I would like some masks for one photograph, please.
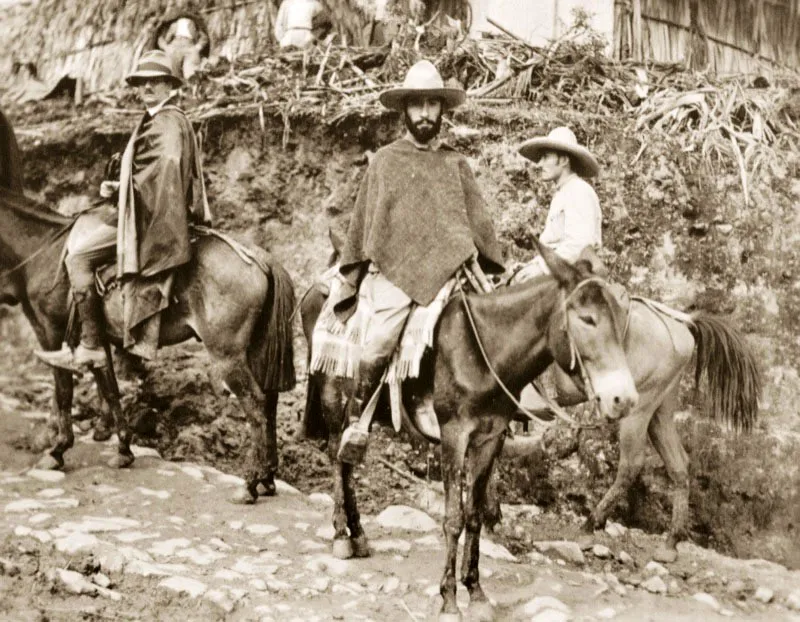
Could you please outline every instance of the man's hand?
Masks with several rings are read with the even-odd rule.
[[[100,190],[100,196],[104,198],[110,198],[114,196],[118,193],[120,186],[120,181],[110,181],[106,180],[101,183]]]

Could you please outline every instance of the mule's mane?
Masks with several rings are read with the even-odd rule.
[[[66,225],[73,220],[73,219],[47,207],[47,206],[32,198],[20,193],[13,192],[3,187],[0,187],[0,211],[5,210],[10,210],[23,217],[40,222],[48,224],[62,226]]]

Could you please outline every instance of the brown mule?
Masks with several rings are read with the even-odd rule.
[[[574,371],[573,357],[582,361],[581,368],[594,391],[601,411],[611,417],[622,417],[639,399],[619,341],[621,335],[617,306],[604,281],[591,273],[588,261],[572,266],[544,248],[539,249],[554,274],[485,295],[467,295],[468,309],[458,296],[447,304],[440,319],[431,362],[431,373],[417,384],[431,392],[440,432],[446,508],[444,526],[447,550],[441,589],[443,600],[440,621],[461,619],[456,602],[456,558],[459,535],[467,527],[461,577],[470,594],[470,612],[483,620],[492,619],[492,609],[479,581],[479,539],[483,518],[481,510],[492,465],[502,449],[506,428],[517,410],[513,401],[505,394],[485,362],[481,348],[506,387],[518,397],[522,388],[554,361]],[[369,554],[367,539],[361,524],[352,479],[352,466],[334,459],[346,420],[344,403],[352,382],[317,374],[309,378],[305,424],[311,436],[326,436],[334,463],[334,553],[343,556]],[[314,290],[301,303],[303,326],[309,346],[322,295]],[[473,320],[479,332],[481,347],[471,326]]]
[[[177,301],[163,312],[159,345],[170,345],[194,338],[203,341],[213,364],[212,379],[236,395],[249,423],[252,442],[244,472],[245,486],[235,500],[254,503],[261,483],[267,494],[275,494],[274,475],[278,464],[276,418],[278,392],[291,389],[295,384],[291,321],[295,300],[291,279],[284,269],[260,250],[266,272],[254,262],[248,264],[226,243],[215,237],[203,237],[198,240],[193,261],[177,270],[173,295]],[[68,321],[68,282],[64,270],[59,279],[53,280],[71,220],[22,195],[0,188],[0,267],[0,303],[20,304],[43,349],[57,350],[64,339]],[[54,443],[37,465],[41,468],[62,468],[66,451],[74,444],[71,416],[73,380],[71,372],[56,369],[53,409],[56,431]],[[109,421],[101,422],[95,436],[102,438],[111,435],[106,429],[115,424],[119,442],[118,453],[110,464],[120,467],[130,466],[134,457],[130,450],[131,432],[120,407],[119,394],[112,366],[92,369],[100,394],[109,407]],[[121,343],[121,303],[118,291],[105,299],[106,332],[113,343]]]

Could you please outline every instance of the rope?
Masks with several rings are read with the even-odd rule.
[[[41,254],[49,250],[53,246],[57,239],[70,230],[74,223],[74,219],[53,233],[41,247],[26,258],[11,268],[0,273],[0,278],[4,278],[16,271],[22,268],[32,261]]]
[[[515,406],[533,421],[540,421],[531,412],[526,409],[512,393],[498,375],[490,361],[481,339],[465,293],[459,281],[458,288],[466,313],[469,322],[483,359],[492,376],[502,390]],[[575,424],[574,420],[561,409],[557,407],[552,410],[556,416],[572,426]]]

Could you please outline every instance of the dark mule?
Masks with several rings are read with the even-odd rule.
[[[540,249],[554,275],[483,295],[467,295],[468,305],[492,368],[510,391],[518,397],[521,389],[555,360],[565,368],[580,367],[594,391],[601,411],[612,417],[623,416],[637,401],[637,393],[619,341],[622,331],[619,307],[603,280],[593,275],[587,262],[570,265],[546,249]],[[508,425],[517,408],[494,378],[483,357],[462,298],[456,297],[447,304],[440,319],[427,378],[416,384],[433,394],[433,403],[440,430],[441,445],[446,509],[444,528],[447,551],[441,591],[444,601],[439,620],[458,620],[460,615],[456,602],[456,558],[459,535],[467,527],[461,577],[470,594],[470,611],[481,619],[492,619],[492,609],[478,581],[479,538],[482,525],[481,507],[494,460],[500,452]],[[335,462],[334,554],[364,556],[370,553],[357,509],[351,465]],[[330,453],[334,460],[346,422],[343,396],[344,382],[317,374],[309,379],[306,420],[308,428],[327,432]],[[302,302],[303,326],[309,344],[322,296],[313,292]]]
[[[201,237],[196,244],[194,261],[177,270],[172,305],[164,312],[159,343],[169,346],[195,337],[203,342],[213,364],[212,379],[233,391],[247,417],[251,432],[251,445],[245,469],[245,489],[237,495],[236,501],[255,502],[259,482],[265,486],[267,494],[275,494],[274,475],[277,465],[276,411],[279,392],[294,386],[291,317],[296,299],[290,277],[277,262],[270,262],[265,273],[255,262],[247,264],[229,245],[215,237]],[[64,269],[57,273],[64,242],[72,221],[20,194],[0,190],[0,304],[20,304],[44,350],[58,349],[65,337],[68,321],[68,283]],[[74,444],[71,415],[74,382],[70,372],[56,370],[53,412],[57,427],[54,443],[37,465],[41,468],[61,468],[64,463],[63,454]],[[119,445],[112,466],[129,466],[134,458],[130,448],[131,432],[121,410],[117,385],[112,366],[93,372],[100,392],[116,422]],[[121,298],[117,288],[105,298],[107,329],[113,342],[120,343]],[[269,259],[264,251],[260,251],[264,265]]]
[[[677,406],[682,375],[689,366],[696,349],[695,383],[698,387],[707,380],[708,414],[740,431],[749,431],[757,419],[761,380],[755,358],[742,335],[721,318],[703,313],[683,314],[656,303],[632,299],[624,345],[629,367],[632,371],[640,399],[637,405],[619,423],[619,464],[615,482],[583,525],[587,532],[602,527],[615,505],[636,480],[644,464],[648,438],[663,461],[673,485],[672,498],[673,504],[671,525],[664,544],[654,556],[664,562],[675,561],[677,554],[676,545],[688,535],[689,490],[688,457],[682,446],[673,418]],[[573,386],[561,385],[558,402],[565,407],[585,401],[585,395]]]

